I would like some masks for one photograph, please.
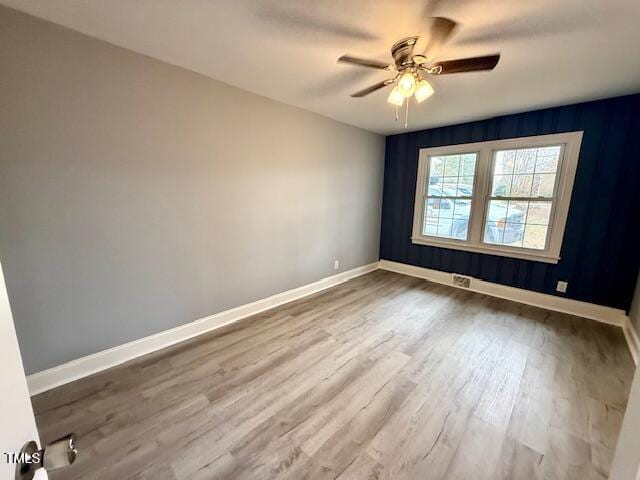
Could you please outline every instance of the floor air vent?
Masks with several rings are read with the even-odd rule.
[[[452,278],[453,278],[452,284],[457,287],[466,288],[470,288],[472,277],[461,275],[454,274]]]

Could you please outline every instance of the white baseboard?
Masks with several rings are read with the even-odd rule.
[[[378,261],[325,278],[313,283],[290,290],[247,304],[234,308],[146,337],[86,356],[28,376],[27,381],[30,394],[34,395],[115,366],[144,355],[211,331],[272,308],[316,293],[378,269]]]
[[[473,278],[471,282],[471,286],[468,290],[492,296],[582,317],[617,326],[622,328],[636,366],[639,358],[640,343],[638,336],[624,310],[594,304],[517,288],[498,284]],[[416,277],[442,284],[453,286],[452,278],[453,274],[445,272],[381,259],[380,264],[381,269]]]
[[[384,260],[376,262],[328,277],[315,282],[197,320],[190,323],[77,359],[64,364],[27,376],[27,381],[30,394],[34,395],[115,366],[136,358],[233,323],[244,318],[321,291],[377,269],[382,269],[452,286],[452,274],[445,272]],[[640,340],[624,311],[612,308],[488,282],[473,277],[469,290],[492,296],[591,319],[617,326],[622,328],[634,360],[637,364],[640,354]]]
[[[623,326],[623,331],[632,356],[636,366],[640,360],[640,338],[629,318],[627,317],[625,324]]]
[[[485,281],[473,277],[470,288],[464,289],[480,293],[547,309],[591,319],[621,327],[625,324],[627,317],[625,311],[613,308],[546,294],[517,288]],[[381,269],[412,276],[452,286],[452,273],[445,272],[381,259],[380,264]]]

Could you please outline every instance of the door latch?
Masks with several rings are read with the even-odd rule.
[[[70,434],[49,444],[44,449],[39,450],[35,441],[31,441],[26,443],[21,450],[19,458],[20,462],[16,466],[15,480],[32,480],[37,470],[43,468],[48,471],[56,470],[74,463],[77,455],[77,451],[75,445],[75,434]]]

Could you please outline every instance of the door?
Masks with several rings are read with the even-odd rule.
[[[637,366],[633,382],[615,452],[610,473],[609,480],[640,480],[640,452],[638,448],[638,443],[640,439],[640,367]]]
[[[0,468],[0,480],[14,480],[16,466],[10,454],[18,454],[25,443],[34,439],[40,446],[38,433],[28,392],[26,380],[5,285],[4,276],[0,265],[0,393],[0,452],[2,456]],[[44,469],[39,469],[34,478],[42,480],[48,478]]]

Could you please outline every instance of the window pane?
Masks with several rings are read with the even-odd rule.
[[[511,188],[512,175],[494,175],[493,180],[492,191],[491,195],[495,197],[504,196],[510,196]]]
[[[546,245],[546,236],[549,225],[552,202],[546,201],[538,201],[490,200],[485,228],[484,243],[536,249],[544,249]]]
[[[455,177],[445,176],[443,179],[443,186],[442,184],[444,196],[459,196],[456,190],[459,177]]]
[[[518,174],[513,176],[511,186],[511,191],[509,196],[514,197],[530,197],[531,195],[533,183],[533,174]]]
[[[500,175],[505,174],[509,175],[513,173],[514,169],[515,158],[516,150],[503,150],[496,152],[493,175]]]
[[[446,196],[451,197],[472,196],[477,156],[476,152],[471,154],[439,156],[430,157],[429,162],[429,173],[428,184],[426,190],[428,196]]]
[[[466,240],[468,236],[469,222],[472,199],[463,197],[472,197],[477,157],[477,153],[471,153],[430,157],[430,167],[423,223],[422,234],[428,236]]]
[[[484,242],[490,244],[501,244],[504,233],[504,229],[505,225],[498,225],[494,222],[487,222],[485,225]]]
[[[444,159],[444,174],[442,174],[446,177],[457,177],[460,173],[460,155],[447,155]]]
[[[471,200],[462,200],[440,199],[428,199],[426,213],[423,225],[423,235],[433,236],[463,240],[467,240]]]
[[[525,225],[518,223],[512,223],[506,222],[503,235],[502,244],[505,245],[515,247],[522,247],[523,237],[522,233],[525,227]]]
[[[546,226],[536,225],[526,225],[523,243],[523,248],[529,248],[533,249],[544,250],[546,242],[547,228]]]
[[[528,216],[526,222],[528,224],[532,224],[539,225],[548,226],[550,218],[551,208],[552,205],[551,202],[539,202],[529,202]]]
[[[532,173],[534,172],[536,163],[536,157],[537,149],[522,149],[516,151],[516,158],[514,168],[514,174]]]
[[[453,238],[461,240],[466,240],[468,235],[469,223],[471,204],[471,200],[463,199],[461,200],[455,200],[452,230],[451,234]]]
[[[484,241],[485,243],[519,247],[522,246],[522,241],[525,224],[505,222],[501,221],[496,222],[488,221],[485,225],[485,232]]]
[[[469,196],[473,196],[473,190],[474,176],[460,176],[458,182],[458,190],[460,195]]]
[[[422,233],[424,235],[436,235],[439,213],[438,209],[439,199],[427,199],[424,211],[424,217]]]
[[[513,223],[526,223],[529,207],[530,202],[524,201],[514,201],[512,200],[508,202],[507,211],[507,221]]]
[[[435,177],[440,177],[444,175],[444,158],[440,156],[436,157],[431,157],[430,160],[430,167],[429,165],[430,176]]]
[[[538,173],[553,173],[557,171],[558,163],[561,151],[561,146],[555,146],[549,147],[539,148],[536,163],[535,171]]]
[[[545,147],[495,151],[494,156],[491,196],[495,198],[489,200],[486,214],[483,239],[485,243],[540,250],[544,250],[551,219],[551,212],[557,173],[562,146]],[[550,200],[517,200],[517,197],[528,198],[544,197]],[[508,197],[503,200],[496,200],[495,197]]]
[[[523,234],[528,207],[528,202],[524,202],[497,200],[491,200],[489,204],[487,219],[485,223],[485,230],[484,239],[485,243],[498,244],[513,246],[521,246]]]
[[[453,222],[449,219],[439,218],[438,223],[436,236],[441,237],[447,238],[451,238],[452,224]]]
[[[461,171],[460,174],[462,176],[472,176],[475,174],[476,154],[474,153],[472,154],[468,154],[462,155]]]
[[[454,203],[451,199],[443,198],[445,199],[440,199],[439,204],[439,218],[453,218],[454,210]]]
[[[506,216],[507,207],[509,202],[505,200],[492,200],[489,202],[489,206],[487,218],[488,220],[495,221]]]
[[[556,178],[556,171],[558,167],[561,150],[561,146],[552,146],[550,147],[530,148],[496,151],[494,155],[492,186],[491,197],[553,197]]]
[[[543,197],[552,197],[554,189],[556,175],[552,173],[535,174],[533,178],[532,191],[532,197],[540,196]]]
[[[485,225],[485,243],[502,244],[505,230],[508,207],[508,201],[504,200],[490,200]]]
[[[430,176],[428,180],[428,185],[427,194],[430,196],[443,196],[442,189],[442,177],[437,177],[439,176],[434,177]]]
[[[451,155],[444,157],[444,176],[458,176],[460,167],[460,155]]]

